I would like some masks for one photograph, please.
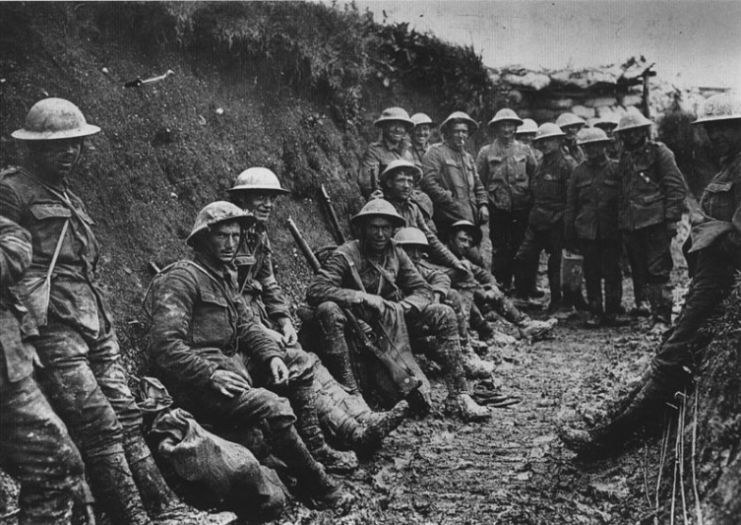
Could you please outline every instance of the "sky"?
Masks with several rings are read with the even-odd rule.
[[[679,86],[714,87],[731,87],[741,92],[741,1],[699,0],[636,0],[620,1],[550,0],[427,0],[355,0],[360,11],[371,10],[376,21],[407,22],[418,32],[428,31],[449,42],[470,46],[482,56],[484,64],[490,67],[520,65],[534,69],[542,68],[592,67],[624,62],[628,57],[644,55],[649,63],[654,62],[658,77]]]

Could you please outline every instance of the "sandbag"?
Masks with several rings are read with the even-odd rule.
[[[157,449],[162,460],[197,493],[202,504],[233,511],[241,516],[270,515],[278,513],[284,507],[288,493],[275,471],[261,465],[247,448],[222,438],[206,430],[186,411],[177,408],[162,411],[153,422],[151,433],[160,439]]]

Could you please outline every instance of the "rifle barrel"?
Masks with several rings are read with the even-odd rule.
[[[320,263],[299,230],[293,219],[289,217],[286,222],[287,226],[295,241],[308,263],[314,273],[318,273],[321,267]]]

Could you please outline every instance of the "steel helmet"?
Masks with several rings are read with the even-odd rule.
[[[584,128],[578,132],[576,140],[578,145],[581,145],[591,143],[608,143],[612,141],[607,135],[604,130],[597,128]]]
[[[476,246],[481,242],[483,235],[481,229],[471,222],[467,220],[459,220],[450,226],[451,231],[466,230],[472,235],[473,239],[473,245]]]
[[[244,171],[238,176],[234,187],[228,190],[229,192],[246,191],[267,191],[284,194],[290,193],[289,191],[281,187],[278,178],[272,170],[262,167],[253,167]]]
[[[537,133],[538,127],[537,123],[533,119],[525,118],[516,131],[516,135],[521,134],[533,134]]]
[[[565,133],[561,129],[559,126],[553,123],[545,123],[540,125],[533,140],[535,141],[543,139],[560,137],[564,137]]]
[[[715,95],[709,98],[703,105],[698,118],[693,124],[700,124],[728,120],[736,120],[741,119],[741,98],[738,94],[726,93]]]
[[[398,107],[392,107],[383,110],[380,117],[374,122],[374,126],[379,127],[386,122],[398,121],[406,124],[407,128],[412,129],[416,123],[412,120],[405,109]]]
[[[422,174],[422,169],[415,165],[415,164],[404,159],[396,159],[389,163],[382,173],[380,174],[379,179],[381,186],[385,186],[387,179],[392,175],[401,170],[409,170],[413,172],[415,182],[421,178]]]
[[[631,112],[621,118],[617,127],[614,131],[619,133],[619,132],[651,126],[652,122],[639,112]]]
[[[466,112],[457,111],[450,114],[443,122],[440,127],[443,131],[448,125],[458,122],[462,122],[468,124],[470,129],[469,131],[472,133],[477,131],[479,126],[477,122],[470,117]]]
[[[427,247],[429,244],[425,235],[421,230],[415,227],[403,227],[395,234],[394,238],[397,244],[402,245],[414,245]]]
[[[506,121],[510,121],[514,122],[519,126],[523,124],[523,120],[519,118],[515,111],[511,109],[507,108],[503,108],[498,111],[493,118],[489,121],[488,126],[492,126],[500,122]]]
[[[562,129],[565,127],[578,125],[583,126],[587,125],[583,119],[572,113],[566,112],[568,113],[563,113],[558,117],[556,121],[556,125]]]
[[[434,128],[435,123],[427,114],[423,113],[417,113],[413,115],[412,114],[411,119],[416,126],[422,125],[426,124]]]
[[[359,226],[364,221],[366,217],[375,216],[380,216],[385,217],[391,220],[394,227],[402,227],[406,226],[406,220],[400,216],[392,204],[384,199],[373,199],[364,205],[360,212],[351,218],[350,221],[351,226]]]
[[[13,132],[11,136],[18,140],[33,141],[67,139],[86,137],[100,132],[100,128],[87,123],[85,117],[76,105],[64,99],[58,98],[46,98],[33,105],[26,116],[24,127]]]
[[[597,119],[593,126],[598,128],[607,130],[611,130],[617,127],[619,123],[620,118],[617,114],[613,112],[603,114],[599,119]]]
[[[240,222],[243,227],[247,227],[256,220],[250,212],[244,211],[233,203],[222,201],[217,201],[209,204],[200,211],[197,216],[192,230],[186,241],[188,245],[193,246],[197,238],[210,230],[210,228],[220,223],[235,220]]]

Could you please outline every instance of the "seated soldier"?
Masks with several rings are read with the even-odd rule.
[[[556,318],[545,321],[533,320],[516,308],[499,288],[494,277],[482,267],[473,263],[466,258],[470,249],[481,241],[481,231],[468,221],[458,221],[451,226],[451,233],[448,246],[454,254],[466,263],[469,273],[446,271],[451,279],[452,287],[460,293],[464,306],[467,311],[478,305],[484,313],[488,311],[495,311],[518,328],[522,337],[533,340],[542,338],[553,329],[557,322]],[[490,328],[480,331],[484,337]]]
[[[267,229],[267,224],[279,195],[290,193],[281,186],[277,176],[270,169],[255,166],[244,171],[238,176],[235,186],[229,190],[232,201],[244,210],[255,217],[256,221],[246,232],[236,260],[238,275],[238,286],[243,299],[263,328],[282,347],[302,351],[290,315],[289,304],[274,274],[272,251]],[[345,444],[356,450],[367,450],[378,446],[383,438],[400,424],[406,416],[408,406],[406,402],[400,402],[392,411],[373,413],[361,396],[353,396],[337,386],[331,375],[318,372],[325,366],[311,353],[315,374],[325,379],[322,383],[314,381],[314,388],[317,394],[317,408],[322,425],[328,428]]]
[[[344,359],[332,359],[330,370],[342,383],[355,382],[350,365],[349,351],[345,337],[345,327],[348,321],[343,308],[351,310],[383,334],[383,342],[405,349],[409,347],[409,337],[435,335],[432,345],[425,349],[426,353],[441,364],[448,390],[446,407],[467,421],[487,419],[489,411],[474,402],[468,392],[468,387],[462,367],[462,358],[454,313],[449,308],[432,303],[432,290],[416,270],[408,256],[391,239],[395,228],[404,227],[405,221],[386,200],[376,199],[366,204],[360,212],[351,219],[351,225],[359,231],[359,239],[345,243],[332,253],[308,289],[307,298],[309,303],[317,307],[316,317],[323,330],[323,347],[328,355],[344,355]],[[421,389],[423,408],[428,408],[430,401],[429,385],[420,370],[424,384]]]
[[[400,228],[394,237],[396,244],[402,247],[415,265],[420,274],[430,285],[433,291],[433,301],[437,304],[444,304],[452,308],[458,320],[458,330],[461,347],[464,359],[463,364],[467,377],[474,379],[486,379],[491,377],[494,367],[493,362],[482,360],[471,348],[468,331],[470,311],[464,309],[460,295],[456,291],[451,289],[451,279],[440,267],[430,264],[426,259],[429,246],[426,236],[421,230],[413,227]]]
[[[283,461],[306,491],[328,505],[342,504],[346,498],[341,489],[327,474],[318,460],[334,465],[336,461],[334,452],[328,449],[316,423],[317,414],[313,403],[315,395],[312,389],[313,373],[306,352],[280,348],[265,332],[245,305],[236,286],[237,269],[234,262],[244,230],[254,219],[233,204],[221,201],[209,204],[199,213],[187,242],[196,251],[193,259],[180,261],[166,268],[155,277],[150,290],[152,323],[150,351],[162,379],[177,403],[201,421],[219,426],[243,427],[261,425],[273,455]],[[271,390],[287,395],[297,413],[297,417],[286,399]],[[306,443],[299,436],[294,426],[297,419]]]

